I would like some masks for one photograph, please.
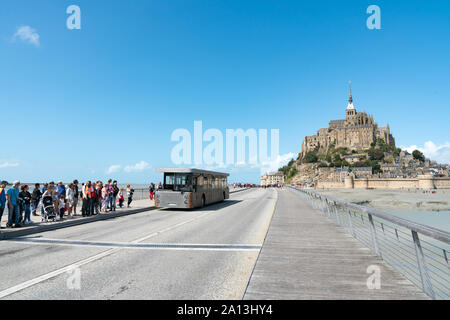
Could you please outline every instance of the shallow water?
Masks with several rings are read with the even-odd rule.
[[[450,232],[450,190],[436,190],[432,193],[419,190],[376,190],[354,189],[350,190],[346,189],[329,189],[327,190],[316,190],[317,192],[340,199],[376,209],[408,220],[437,228],[445,231]]]
[[[385,213],[389,213],[398,217],[426,225],[445,231],[450,232],[450,211],[442,211],[438,212],[432,211],[389,211]]]

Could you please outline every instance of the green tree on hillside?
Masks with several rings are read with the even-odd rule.
[[[368,152],[368,154],[370,158],[370,160],[382,160],[384,157],[384,151],[380,149],[376,148],[370,148]]]
[[[399,156],[402,151],[400,148],[395,148],[394,153],[393,151],[393,156],[396,158]]]
[[[375,160],[367,160],[364,162],[364,166],[368,167],[372,167],[372,173],[374,174],[378,174],[376,173],[382,172],[381,167],[379,164],[379,162]]]
[[[305,156],[305,161],[308,163],[316,163],[318,161],[318,157],[316,153],[312,151],[308,152]]]
[[[425,160],[425,157],[423,153],[418,150],[414,150],[412,154],[413,158],[418,160],[422,162],[426,161]]]

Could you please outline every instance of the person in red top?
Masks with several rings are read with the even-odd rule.
[[[96,196],[95,184],[92,184],[91,181],[88,181],[87,187],[88,203],[88,210],[87,215],[89,216],[94,215],[94,211]]]

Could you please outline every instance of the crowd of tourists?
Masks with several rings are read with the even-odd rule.
[[[32,223],[31,219],[31,215],[35,216],[44,215],[44,207],[42,200],[46,197],[50,196],[52,200],[52,204],[57,213],[59,220],[63,220],[65,216],[72,219],[77,213],[77,207],[81,207],[81,216],[85,217],[115,211],[118,205],[121,208],[125,206],[130,207],[133,200],[134,189],[128,184],[125,189],[118,187],[117,182],[110,179],[105,185],[100,181],[93,182],[89,181],[80,185],[77,179],[67,185],[60,181],[56,184],[53,182],[46,183],[41,186],[38,182],[34,185],[34,189],[30,194],[30,188],[27,184],[21,185],[20,181],[14,181],[11,187],[7,190],[8,181],[0,181],[0,227],[3,214],[6,208],[8,208],[8,219],[6,228],[19,227]],[[153,201],[154,193],[161,188],[160,182],[157,187],[151,182],[149,189],[149,199]]]

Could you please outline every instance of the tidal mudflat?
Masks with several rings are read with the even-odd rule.
[[[370,207],[410,220],[435,227],[443,230],[450,231],[450,190],[435,190],[431,191],[415,190],[377,190],[355,189],[326,189],[324,190],[315,190],[318,192],[335,198]]]

